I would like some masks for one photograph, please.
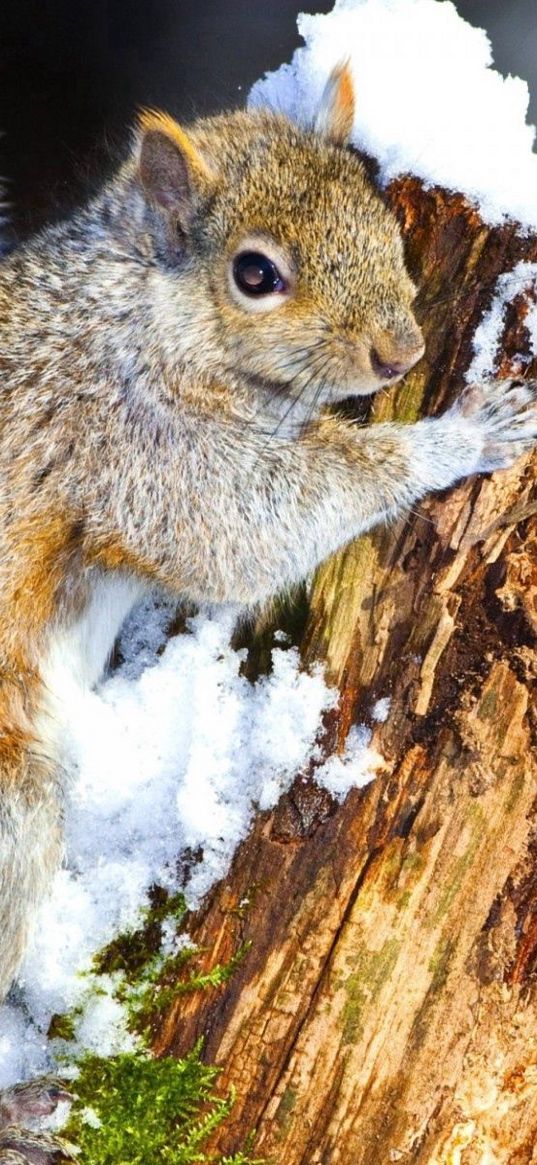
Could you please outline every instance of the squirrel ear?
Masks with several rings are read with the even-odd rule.
[[[349,62],[345,60],[336,65],[332,71],[325,87],[315,122],[315,131],[332,142],[337,144],[344,145],[348,142],[353,126],[355,112],[355,102],[354,87]]]
[[[139,126],[141,132],[138,170],[141,183],[147,198],[152,202],[178,220],[184,229],[188,228],[197,194],[208,193],[214,182],[214,177],[207,164],[187,133],[169,115],[156,111],[145,111],[140,115]]]

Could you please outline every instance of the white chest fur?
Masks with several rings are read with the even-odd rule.
[[[95,685],[103,673],[122,623],[134,605],[142,596],[146,588],[142,581],[127,576],[112,573],[95,575],[88,601],[81,615],[70,625],[52,632],[46,657],[41,668],[45,689],[44,703],[40,726],[40,734],[44,744],[55,749],[60,745],[61,729],[68,721],[74,706],[87,690]]]

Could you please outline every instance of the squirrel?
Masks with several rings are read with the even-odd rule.
[[[425,346],[412,310],[416,289],[407,271],[399,227],[357,153],[346,148],[354,119],[353,87],[348,65],[339,65],[329,78],[312,126],[304,129],[268,110],[237,111],[198,120],[185,129],[163,112],[142,113],[129,157],[97,197],[67,221],[46,228],[0,264],[0,540],[0,934],[0,995],[5,995],[20,965],[31,919],[61,860],[63,799],[62,738],[70,691],[99,679],[125,615],[146,590],[159,586],[189,601],[255,606],[308,575],[327,556],[368,528],[398,514],[430,491],[443,489],[467,475],[509,465],[537,441],[537,383],[514,380],[469,386],[446,413],[408,425],[387,422],[363,427],[337,414],[337,402],[396,383],[420,358]],[[0,1101],[0,1163],[48,1162],[59,1149],[49,1133],[43,1142],[15,1127],[54,1106],[62,1087],[43,1080],[6,1091]]]

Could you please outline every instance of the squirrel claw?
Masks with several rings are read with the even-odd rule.
[[[0,1132],[0,1165],[58,1165],[63,1161],[72,1161],[76,1159],[76,1151],[74,1147],[59,1136],[46,1132],[40,1132],[36,1133],[21,1129],[15,1126],[10,1126]]]
[[[483,441],[482,452],[473,472],[488,472],[511,466],[518,457],[530,451],[537,441],[537,381],[513,377],[509,379],[490,381],[483,384],[471,384],[465,389],[451,410],[451,415],[457,414],[466,420],[470,426],[481,430]]]

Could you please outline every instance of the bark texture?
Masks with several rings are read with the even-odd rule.
[[[204,1034],[206,1057],[223,1064],[222,1087],[233,1085],[238,1096],[232,1117],[214,1149],[231,1153],[255,1127],[257,1153],[278,1165],[406,1165],[529,1165],[537,1161],[537,765],[533,749],[535,722],[537,527],[534,519],[536,459],[527,458],[510,471],[474,479],[428,501],[398,525],[363,538],[324,565],[313,582],[300,641],[305,664],[321,658],[341,693],[340,709],[326,718],[324,752],[342,751],[351,723],[371,723],[371,709],[378,697],[390,697],[389,719],[374,727],[374,743],[385,761],[377,781],[338,804],[315,786],[313,769],[301,777],[272,813],[260,815],[225,879],[187,928],[204,949],[207,966],[230,957],[245,940],[253,945],[228,984],[211,994],[179,997],[154,1036],[157,1051],[180,1054]],[[441,409],[458,393],[471,359],[473,334],[493,296],[497,276],[523,259],[537,261],[537,241],[508,226],[490,229],[461,197],[424,189],[410,177],[394,184],[389,194],[407,237],[409,264],[421,288],[418,314],[427,338],[427,356],[397,392],[378,397],[373,419],[412,418]],[[500,375],[531,368],[524,319],[532,299],[523,286],[508,310],[498,365]],[[266,627],[252,650],[268,640]]]

